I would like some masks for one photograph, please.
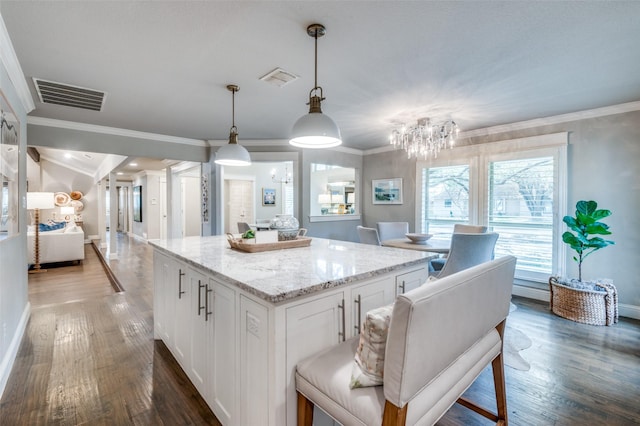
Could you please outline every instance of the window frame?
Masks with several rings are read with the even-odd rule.
[[[416,212],[415,229],[422,229],[423,220],[424,188],[422,188],[422,173],[424,168],[453,166],[469,164],[469,223],[484,225],[488,225],[489,179],[489,166],[490,162],[540,157],[553,157],[554,167],[553,219],[552,230],[553,234],[552,251],[552,274],[564,274],[566,266],[566,253],[562,240],[562,220],[567,204],[568,167],[567,158],[568,132],[561,132],[552,134],[465,146],[441,151],[437,158],[432,158],[416,162]],[[517,269],[515,283],[545,283],[548,278],[547,274],[529,272]]]

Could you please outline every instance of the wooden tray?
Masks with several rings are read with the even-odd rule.
[[[241,239],[236,239],[231,234],[227,234],[228,241],[231,248],[250,253],[269,251],[292,248],[306,247],[310,245],[312,238],[308,237],[297,237],[296,239],[269,243],[246,243]]]

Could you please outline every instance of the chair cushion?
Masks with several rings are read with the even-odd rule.
[[[355,350],[358,343],[358,336],[340,344],[329,348],[301,361],[297,364],[296,377],[296,389],[317,405],[330,416],[342,424],[347,425],[372,425],[381,424],[385,402],[382,386],[350,389],[349,385]]]
[[[393,308],[393,304],[384,306],[368,311],[365,320],[361,327],[361,331],[352,370],[350,386],[352,389],[362,387],[382,385],[383,381],[383,377],[385,350],[390,319]]]

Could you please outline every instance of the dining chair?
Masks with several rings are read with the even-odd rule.
[[[482,263],[487,262],[493,259],[494,248],[499,235],[498,233],[493,232],[481,234],[472,234],[460,233],[452,235],[450,252],[443,268],[439,271],[434,271],[429,268],[429,275],[437,278],[441,278]]]
[[[239,233],[243,233],[252,229],[247,222],[237,222],[238,229]]]
[[[478,225],[458,224],[454,224],[453,233],[486,233],[489,228],[486,226]],[[431,260],[429,268],[433,271],[440,271],[445,266],[446,260],[448,256],[447,255]]]
[[[357,226],[357,230],[360,242],[360,243],[365,244],[377,245],[380,246],[381,244],[377,229],[360,226]]]
[[[377,222],[377,230],[379,235],[380,241],[383,241],[393,239],[404,238],[405,234],[409,233],[409,222]]]

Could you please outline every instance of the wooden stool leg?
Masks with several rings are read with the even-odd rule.
[[[497,407],[498,421],[496,422],[500,425],[508,425],[507,410],[506,390],[504,368],[504,360],[503,349],[500,353],[492,362],[492,367]],[[504,331],[506,323],[506,319],[496,327],[503,342],[504,342]]]
[[[314,404],[310,401],[303,395],[299,392],[297,392],[297,426],[312,426],[313,422],[313,416]]]

